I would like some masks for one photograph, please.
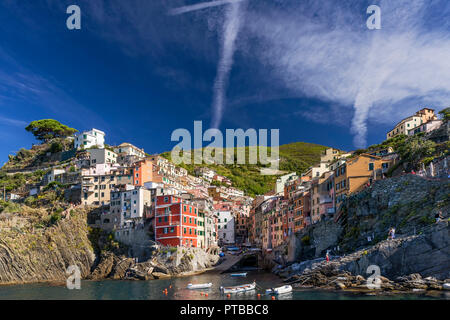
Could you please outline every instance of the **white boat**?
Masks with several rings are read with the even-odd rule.
[[[227,294],[244,292],[248,291],[255,290],[256,286],[256,282],[253,282],[253,283],[236,286],[226,287],[222,287],[220,288],[222,292],[222,293]]]
[[[284,286],[266,290],[266,294],[274,293],[275,294],[279,294],[288,293],[292,291],[292,286],[290,285],[286,285]]]
[[[247,276],[247,272],[242,272],[240,273],[232,273],[231,276],[234,277],[243,277]]]
[[[196,284],[189,283],[187,286],[187,289],[203,289],[210,288],[212,287],[212,283],[208,283]]]

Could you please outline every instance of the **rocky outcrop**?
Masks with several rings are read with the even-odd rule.
[[[185,248],[162,247],[154,251],[152,258],[145,262],[137,263],[134,259],[123,256],[118,256],[111,253],[103,253],[99,263],[88,278],[97,280],[106,278],[115,279],[128,279],[141,280],[158,279],[176,276],[203,271],[211,267],[217,263],[219,259],[219,255],[212,255],[199,248]]]
[[[449,221],[443,221],[434,225],[423,234],[408,236],[392,240],[385,240],[371,247],[361,249],[350,254],[338,257],[332,256],[330,263],[322,258],[295,263],[284,268],[280,266],[274,269],[273,272],[300,286],[309,286],[340,289],[349,288],[367,289],[366,277],[372,275],[373,271],[368,266],[376,266],[380,269],[381,289],[388,290],[442,290],[445,283],[449,283],[450,273]]]
[[[85,220],[85,216],[81,214],[61,221],[53,226],[44,230],[38,229],[33,231],[27,230],[27,232],[14,227],[9,230],[5,229],[1,229],[0,234],[0,283],[4,284],[11,283],[24,283],[44,281],[59,281],[67,279],[66,269],[73,264],[79,267],[83,278],[89,275],[95,260],[94,250],[88,237],[88,230]]]
[[[77,208],[65,215],[58,221],[51,222],[46,220],[48,213],[43,209],[22,208],[19,213],[0,213],[0,284],[14,284],[50,281],[55,282],[65,282],[69,275],[65,273],[69,266],[74,265],[79,267],[82,279],[100,280],[105,279],[114,279],[119,280],[126,279],[145,280],[176,276],[205,270],[218,262],[220,256],[207,253],[202,248],[180,248],[160,247],[152,242],[148,251],[151,255],[149,260],[137,264],[138,259],[128,256],[131,248],[115,241],[113,236],[98,229],[89,228],[87,224],[87,208]]]
[[[380,267],[382,275],[393,278],[413,273],[417,273],[424,277],[432,276],[442,280],[450,277],[450,242],[448,220],[434,225],[423,234],[419,235],[414,235],[393,240],[384,241],[367,250],[360,250],[353,254],[349,260],[343,259],[340,269],[347,270],[355,274],[364,274],[369,265],[376,265]]]

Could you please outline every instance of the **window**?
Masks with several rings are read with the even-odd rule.
[[[184,232],[186,235],[187,231],[186,233],[186,228],[184,228]]]
[[[369,169],[370,171],[374,170],[374,163],[369,163]]]
[[[188,222],[187,221],[186,215],[184,218],[184,223]]]

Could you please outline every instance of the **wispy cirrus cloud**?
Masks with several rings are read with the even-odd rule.
[[[188,5],[172,9],[169,10],[169,14],[172,15],[177,15],[185,13],[204,9],[213,7],[220,6],[227,4],[238,3],[238,2],[247,1],[245,0],[215,0],[217,1],[213,1],[198,3],[199,4]]]
[[[252,49],[262,64],[271,66],[272,76],[298,95],[317,98],[332,104],[337,103],[343,106],[341,111],[348,114],[353,109],[352,130],[355,146],[362,147],[366,145],[369,120],[378,123],[392,123],[421,107],[418,103],[436,106],[448,105],[450,100],[450,36],[446,22],[429,27],[426,18],[440,13],[430,12],[429,3],[421,0],[378,1],[382,11],[382,29],[373,31],[366,28],[365,23],[367,6],[357,1],[340,2],[332,1],[306,1],[296,4],[292,1],[284,1],[282,6],[263,6],[256,10],[248,10],[248,17],[245,30],[250,37],[256,37],[260,40]],[[446,1],[435,1],[441,4],[434,9],[450,11]]]
[[[22,120],[15,119],[2,116],[0,116],[0,123],[10,126],[20,127],[22,128],[28,124],[28,123]]]

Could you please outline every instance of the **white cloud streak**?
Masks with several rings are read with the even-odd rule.
[[[333,1],[306,1],[296,7],[266,7],[261,10],[248,10],[245,29],[246,36],[255,38],[259,40],[249,53],[257,57],[273,79],[274,83],[281,84],[300,97],[308,97],[343,106],[341,112],[351,118],[351,110],[354,110],[351,128],[355,147],[363,147],[367,144],[368,123],[383,124],[394,124],[400,119],[416,111],[425,105],[438,108],[448,106],[450,98],[450,33],[443,26],[425,27],[427,20],[425,16],[429,3],[421,0],[380,1],[382,16],[382,30],[368,30],[365,25],[365,8],[355,9],[349,4]]]
[[[241,3],[237,2],[229,5],[226,12],[226,16],[223,28],[223,40],[220,60],[218,64],[216,78],[214,84],[213,110],[212,127],[217,128],[220,126],[226,102],[226,91],[230,73],[233,63],[233,58],[236,47],[236,40],[241,24],[243,12],[246,8],[242,8]]]
[[[241,2],[246,0],[216,0],[218,1],[213,1],[201,3],[198,4],[185,6],[169,10],[169,15],[177,15],[185,13],[204,9],[229,4]]]
[[[236,41],[242,22],[243,16],[245,12],[245,8],[242,3],[244,0],[218,0],[216,1],[206,2],[193,5],[185,6],[169,10],[169,15],[177,15],[189,12],[217,6],[226,5],[225,16],[221,38],[222,41],[221,46],[220,58],[218,63],[216,76],[213,88],[213,101],[212,106],[213,112],[211,124],[211,128],[218,128],[221,123],[226,102],[226,91],[229,79],[229,75],[233,64],[233,58],[236,47]]]

